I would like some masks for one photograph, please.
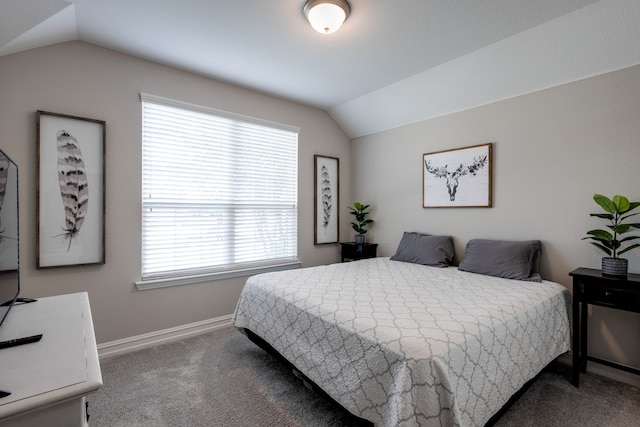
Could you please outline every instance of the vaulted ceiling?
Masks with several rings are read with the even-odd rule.
[[[640,63],[640,0],[349,0],[352,14],[338,32],[326,36],[313,31],[302,14],[303,0],[3,0],[0,4],[0,56],[63,41],[80,40],[327,110],[351,138],[372,133]]]

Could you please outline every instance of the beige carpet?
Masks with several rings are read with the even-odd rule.
[[[353,426],[359,423],[340,408],[309,389],[281,364],[233,328],[227,327],[210,333],[136,352],[101,360],[104,387],[88,398],[91,427],[236,426]],[[496,427],[544,426],[581,427],[589,426],[636,427],[640,426],[640,389],[591,374],[581,376],[581,386],[577,390],[563,375],[544,373],[531,387],[496,423]]]

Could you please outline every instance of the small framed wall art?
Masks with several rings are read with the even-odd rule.
[[[36,146],[37,156],[37,268],[62,267],[105,263],[105,149],[106,129],[105,121],[42,111],[37,111],[37,142]]]
[[[458,207],[492,207],[492,143],[484,144],[424,154],[422,163],[423,173],[423,208]]]
[[[339,216],[338,212],[339,202],[339,159],[334,157],[329,157],[318,155],[314,155],[314,245],[323,244],[338,243],[339,239]]]

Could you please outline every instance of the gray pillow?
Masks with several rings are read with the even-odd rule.
[[[390,259],[397,261],[401,261],[437,267],[448,267],[452,261],[455,253],[453,239],[451,236],[434,236],[413,232],[405,232],[400,242],[396,252]]]
[[[459,266],[459,270],[498,277],[530,281],[541,281],[538,272],[542,248],[541,242],[537,240],[519,241],[506,241],[494,240],[474,239],[469,241],[466,247],[464,257]]]

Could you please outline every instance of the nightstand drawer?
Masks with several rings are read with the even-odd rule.
[[[587,286],[585,290],[585,294],[584,299],[586,303],[591,304],[614,307],[620,309],[634,311],[637,309],[640,304],[640,292],[628,290],[613,289],[609,287]]]
[[[346,242],[344,243],[340,243],[341,247],[341,259],[343,263],[346,260],[358,260],[370,258],[375,258],[377,255],[377,246],[379,245],[373,243],[357,244],[350,242]]]

